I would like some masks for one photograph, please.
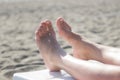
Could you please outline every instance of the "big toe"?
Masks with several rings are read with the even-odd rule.
[[[50,32],[54,32],[51,21],[47,20],[45,21],[46,23],[46,30]]]
[[[47,35],[52,36],[56,39],[55,31],[54,30],[52,26],[52,22],[48,20],[46,20],[46,29],[49,34]]]

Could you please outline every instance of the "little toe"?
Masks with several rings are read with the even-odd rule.
[[[38,27],[35,32],[36,36],[40,36],[39,35],[42,29],[44,24],[46,23],[43,22],[42,21]]]
[[[45,22],[41,22],[39,27],[36,29],[35,34],[35,36],[36,34],[35,39],[37,43],[40,41],[40,37],[43,35],[43,31],[42,31],[44,27],[43,25],[45,25]]]

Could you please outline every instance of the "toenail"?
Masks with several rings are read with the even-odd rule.
[[[63,20],[61,17],[60,19],[61,23]]]
[[[46,21],[47,24],[50,24],[50,21]]]

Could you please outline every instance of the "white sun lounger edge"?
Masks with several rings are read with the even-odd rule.
[[[68,73],[62,70],[61,72],[50,72],[49,70],[45,69],[46,70],[35,71],[27,72],[19,73],[15,73],[13,76],[13,80],[74,80]]]

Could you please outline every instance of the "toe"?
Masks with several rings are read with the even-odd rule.
[[[44,33],[45,29],[45,22],[41,22],[39,27],[37,28],[35,32],[36,36],[40,36],[39,37]]]
[[[58,18],[56,22],[59,30],[63,29],[64,26],[62,25],[63,19],[62,18]]]
[[[71,31],[71,27],[65,22],[63,18],[58,18],[57,21],[58,30],[59,29]]]
[[[57,21],[58,33],[61,35],[66,34],[67,31],[70,31],[65,28],[67,27],[65,27],[63,18],[58,18]]]
[[[41,39],[39,38],[43,39],[41,38],[47,36],[52,36],[56,39],[55,33],[53,29],[51,21],[47,20],[46,20],[42,22],[41,23],[39,27],[38,27],[35,33],[36,35],[36,39],[39,40]]]
[[[46,19],[46,24],[48,32],[49,31],[53,31],[52,25],[51,21],[47,20]]]
[[[40,31],[42,34],[46,33],[46,22],[45,21],[41,23]]]
[[[51,21],[47,20],[46,21],[46,25],[49,35],[51,35],[55,37],[55,32],[52,26],[52,25]]]
[[[67,24],[68,23],[63,20],[63,24],[66,30],[71,31],[71,27]]]
[[[44,27],[45,25],[45,21],[42,21],[40,24],[40,26],[38,28],[39,31],[41,31],[45,29]]]

